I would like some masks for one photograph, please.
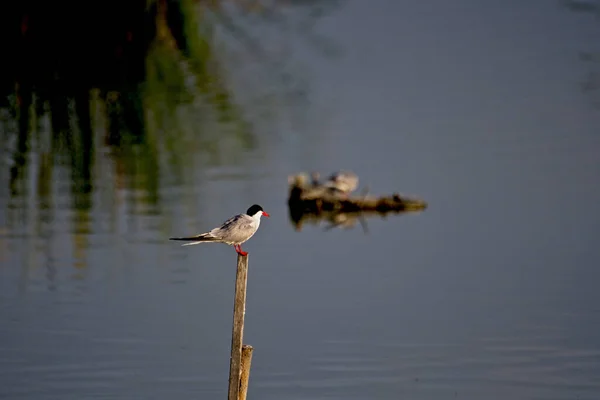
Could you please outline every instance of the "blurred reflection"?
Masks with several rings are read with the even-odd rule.
[[[584,94],[590,96],[595,107],[600,108],[600,49],[591,49],[588,51],[579,52],[579,59],[587,65],[588,72],[581,82],[581,89]],[[600,5],[597,1],[583,0],[564,0],[563,5],[569,10],[573,12],[590,14],[596,17],[596,21],[600,22]]]
[[[591,96],[594,107],[600,108],[600,52],[595,53],[580,53],[580,59],[589,65],[589,70],[582,82],[581,87],[584,94]]]
[[[327,224],[324,229],[326,231],[337,228],[344,229],[352,229],[356,227],[356,223],[359,222],[364,233],[368,234],[368,229],[365,217],[369,213],[344,213],[326,212],[319,215],[314,214],[290,215],[296,231],[301,231],[304,224],[310,224],[318,226],[323,222]]]
[[[72,256],[78,268],[85,267],[90,241],[88,236],[98,229],[98,213],[108,216],[106,228],[113,232],[118,229],[116,209],[122,198],[127,204],[127,212],[134,215],[155,216],[162,214],[161,191],[167,179],[170,185],[190,182],[200,155],[204,164],[239,163],[243,152],[256,148],[257,141],[253,127],[254,103],[240,101],[244,94],[231,81],[231,72],[239,65],[252,64],[261,66],[274,81],[264,86],[301,99],[309,86],[263,48],[263,41],[254,39],[250,32],[257,22],[283,33],[300,20],[299,32],[319,51],[333,46],[320,47],[311,30],[314,23],[338,3],[333,1],[245,2],[227,5],[218,1],[168,0],[120,2],[109,0],[96,8],[84,3],[30,1],[6,10],[0,17],[0,31],[7,70],[0,76],[1,156],[7,169],[8,180],[0,194],[0,200],[6,200],[6,226],[0,226],[7,236],[22,235],[28,239],[27,248],[42,249],[44,266],[52,265],[52,240],[68,218]],[[225,52],[233,41],[240,41],[246,58],[232,62]]]
[[[299,232],[306,224],[319,226],[323,223],[326,224],[324,230],[327,231],[335,228],[346,229],[354,229],[358,221],[364,233],[368,234],[367,218],[372,217],[385,217],[390,214],[399,214],[417,213],[423,211],[418,209],[411,210],[380,212],[375,211],[355,212],[347,212],[325,211],[319,213],[305,212],[289,207],[289,218],[295,230]]]
[[[566,7],[572,11],[577,12],[585,12],[595,14],[600,14],[600,6],[595,1],[591,0],[564,0],[563,3]]]

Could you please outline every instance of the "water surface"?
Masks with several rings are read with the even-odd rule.
[[[170,110],[164,97],[144,100],[146,141],[113,144],[105,140],[107,123],[104,101],[92,100],[91,114],[94,152],[90,158],[53,136],[48,114],[36,117],[24,168],[19,169],[17,124],[9,112],[3,113],[0,182],[0,399],[92,399],[223,398],[226,394],[235,267],[235,251],[222,245],[181,247],[166,238],[208,229],[257,202],[271,215],[244,249],[251,252],[245,342],[255,347],[249,396],[264,399],[436,399],[452,397],[467,399],[597,399],[600,395],[600,352],[599,237],[600,116],[593,84],[599,64],[587,55],[596,53],[600,30],[595,9],[544,1],[376,2],[331,2],[309,30],[298,21],[306,21],[307,7],[284,9],[287,23],[279,25],[239,17],[245,42],[220,25],[222,67],[239,113],[224,119],[205,99]],[[296,232],[288,218],[286,184],[288,174],[306,170],[331,171],[338,168],[352,168],[372,193],[403,192],[424,198],[430,205],[424,213],[368,219],[368,233],[309,225]],[[81,165],[90,159],[89,175]]]

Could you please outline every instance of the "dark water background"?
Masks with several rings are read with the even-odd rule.
[[[200,2],[193,7],[199,22],[196,33],[211,46],[198,54],[215,62],[208,67],[185,60],[162,35],[149,49],[144,80],[136,87],[103,88],[90,94],[89,125],[85,125],[86,103],[67,96],[61,113],[44,104],[29,115],[22,113],[23,98],[9,94],[0,122],[0,399],[212,399],[226,396],[235,264],[235,251],[223,245],[180,247],[166,238],[205,230],[258,202],[272,215],[244,248],[251,253],[245,340],[254,347],[249,399],[600,399],[600,212],[600,63],[600,5],[596,2],[435,0],[416,2],[351,0],[347,1],[297,2],[257,12],[234,10],[208,13]],[[367,235],[360,228],[324,230],[325,225],[293,228],[286,205],[288,174],[309,170],[331,171],[340,168],[353,169],[372,193],[402,192],[425,198],[430,207],[423,213],[368,220]]]

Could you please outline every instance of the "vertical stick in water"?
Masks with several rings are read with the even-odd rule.
[[[241,359],[245,310],[248,264],[248,256],[243,256],[238,254],[235,290],[233,325],[231,351],[229,379],[229,383],[228,400],[238,400],[240,385]]]
[[[243,345],[242,350],[241,364],[240,383],[239,397],[238,400],[246,400],[248,388],[251,363],[253,350],[253,347],[249,345]]]

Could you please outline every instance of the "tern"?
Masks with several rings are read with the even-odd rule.
[[[244,213],[236,215],[225,221],[222,225],[207,232],[195,236],[176,238],[170,238],[170,240],[187,241],[192,242],[183,244],[182,246],[193,245],[204,243],[224,243],[228,245],[233,245],[237,253],[245,257],[248,253],[242,250],[241,245],[250,239],[256,232],[260,225],[261,216],[270,217],[263,209],[260,205],[254,204]]]
[[[337,191],[346,196],[351,192],[355,190],[358,186],[359,180],[357,175],[350,171],[342,170],[332,174],[325,183],[324,186],[329,188],[335,191]]]

